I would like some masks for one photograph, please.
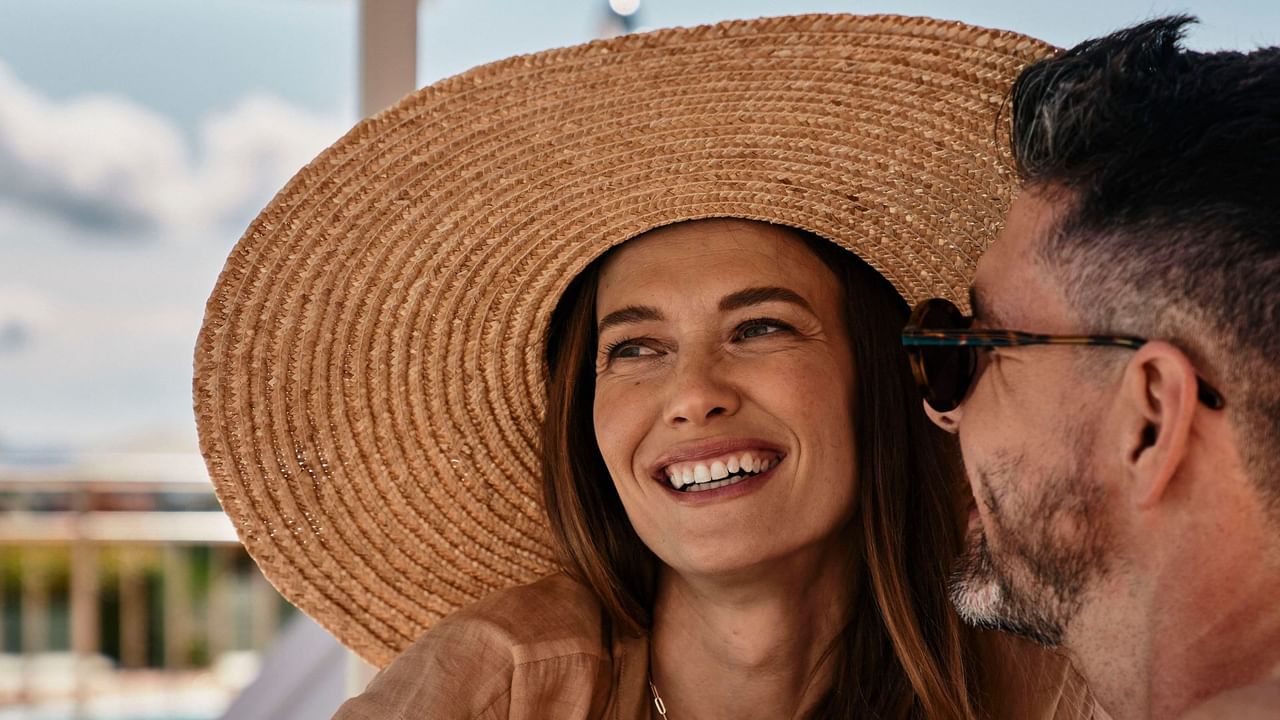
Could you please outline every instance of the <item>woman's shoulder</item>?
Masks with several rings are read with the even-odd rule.
[[[539,707],[581,707],[584,717],[597,700],[599,686],[610,686],[611,641],[602,607],[590,589],[561,573],[521,586],[499,591],[446,617],[430,629],[376,676],[363,694],[345,703],[334,719],[496,718],[537,717],[529,711]]]
[[[450,615],[435,626],[423,639],[438,631],[447,634],[479,634],[517,646],[563,641],[582,645],[588,652],[599,652],[606,648],[609,641],[605,634],[605,613],[594,593],[589,588],[563,573],[557,573],[528,584],[498,591]]]

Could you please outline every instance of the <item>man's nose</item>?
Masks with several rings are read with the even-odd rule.
[[[715,416],[727,416],[735,414],[740,406],[741,398],[738,390],[728,376],[727,370],[712,353],[697,353],[684,355],[678,362],[670,388],[664,418],[667,424],[676,427],[683,425],[701,426]]]

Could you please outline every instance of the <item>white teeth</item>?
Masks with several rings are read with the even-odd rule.
[[[729,477],[739,472],[759,474],[777,465],[780,459],[772,456],[758,457],[751,453],[744,453],[739,456],[731,456],[721,460],[714,460],[710,464],[692,463],[680,468],[668,467],[665,471],[672,486],[678,490],[688,488],[689,492],[713,489],[738,482],[744,477]]]
[[[728,477],[729,472],[725,464],[719,461],[712,462],[710,469],[710,475],[712,480],[720,480]]]
[[[744,479],[743,477],[723,480],[697,485],[691,488],[688,492],[699,492],[716,489],[722,487],[734,484]]]

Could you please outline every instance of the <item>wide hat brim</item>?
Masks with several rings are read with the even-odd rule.
[[[382,667],[439,618],[495,590],[529,581],[555,568],[540,497],[537,441],[545,400],[544,337],[552,311],[570,279],[610,247],[658,226],[694,218],[736,216],[803,228],[852,250],[888,278],[909,303],[934,294],[961,302],[976,259],[1000,226],[1015,184],[996,132],[999,107],[1017,71],[1053,48],[1022,35],[927,19],[884,16],[809,15],[664,30],[512,58],[427,86],[354,128],[297,174],[253,222],[231,254],[210,298],[195,354],[194,399],[201,445],[218,496],[249,553],[280,592],[367,661]]]

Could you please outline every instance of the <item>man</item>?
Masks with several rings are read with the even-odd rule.
[[[953,578],[952,598],[965,618],[1063,648],[1089,682],[1102,706],[1115,718],[1280,717],[1280,48],[1204,54],[1178,47],[1188,17],[1169,17],[1093,40],[1025,70],[1012,91],[1012,148],[1024,185],[1000,237],[979,263],[972,290],[973,326],[949,305],[920,306],[904,336],[935,423],[958,434],[976,502],[966,551]]]

